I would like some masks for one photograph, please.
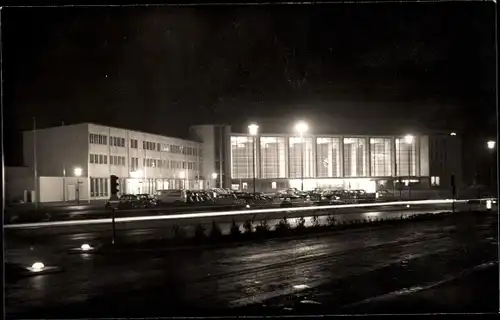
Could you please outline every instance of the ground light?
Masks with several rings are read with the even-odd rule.
[[[93,247],[92,247],[88,244],[82,244],[81,249],[83,251],[89,251],[93,249]]]
[[[41,262],[35,262],[31,267],[31,271],[35,272],[39,272],[43,270],[45,267],[45,265]]]
[[[491,210],[492,208],[492,200],[487,200],[486,203],[486,208],[487,210]]]

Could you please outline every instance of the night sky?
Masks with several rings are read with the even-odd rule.
[[[433,129],[450,129],[469,134],[496,133],[494,2],[466,2],[462,3],[397,3],[383,4],[248,6],[41,8],[2,8],[3,79],[6,165],[21,164],[19,130],[31,129],[33,115],[40,127],[89,121],[133,129],[179,136],[186,135],[188,125],[203,123],[230,123],[237,129],[251,121],[282,121],[286,123],[299,118],[309,119],[320,129],[345,121],[382,123],[388,119],[404,126],[417,122]]]

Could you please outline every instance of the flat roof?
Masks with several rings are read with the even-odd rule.
[[[198,141],[192,138],[187,138],[176,136],[170,136],[153,132],[147,132],[139,130],[120,127],[113,126],[100,123],[92,122],[79,122],[81,123],[67,124],[63,124],[59,126],[54,126],[41,128],[37,128],[37,130],[44,130],[51,129],[68,126],[75,126],[87,124],[88,125],[93,125],[122,130],[132,131],[140,133],[159,136],[161,137],[177,139],[191,142],[200,143],[200,141]],[[28,132],[34,130],[25,130],[22,132]]]

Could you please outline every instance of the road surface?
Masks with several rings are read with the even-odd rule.
[[[179,251],[159,250],[102,255],[76,254],[53,254],[47,249],[45,257],[45,265],[57,265],[63,268],[62,273],[25,278],[15,281],[7,277],[6,294],[7,316],[11,318],[100,317],[136,317],[214,315],[325,313],[345,313],[345,307],[351,312],[362,309],[359,305],[378,297],[432,284],[455,277],[482,265],[493,265],[497,260],[497,214],[486,214],[451,217],[441,221],[410,223],[395,227],[382,227],[336,232],[330,236],[290,240],[276,240],[228,248],[198,249]],[[484,311],[498,311],[498,297],[482,296]],[[454,289],[455,294],[464,297],[479,295],[483,292],[472,292],[473,286],[465,285]],[[480,289],[487,293],[491,286],[498,289],[498,277],[484,279]],[[462,310],[460,304],[435,307],[432,312]],[[421,305],[418,312],[426,312],[425,305]]]
[[[212,227],[212,223],[215,221],[223,234],[229,234],[233,219],[243,232],[243,223],[247,220],[251,221],[254,228],[263,221],[267,222],[272,230],[285,215],[292,227],[297,223],[297,218],[304,215],[306,227],[313,224],[313,215],[317,215],[319,223],[324,225],[328,223],[328,216],[324,213],[330,213],[339,222],[346,222],[356,220],[369,220],[404,217],[432,212],[449,211],[450,205],[439,205],[399,206],[384,206],[373,208],[349,208],[325,211],[288,212],[284,213],[266,213],[255,215],[240,215],[212,218],[140,221],[116,223],[116,240],[122,243],[143,241],[148,239],[169,238],[173,237],[173,227],[178,226],[183,228],[187,237],[193,236],[197,225],[202,224],[208,233]],[[81,225],[63,226],[58,226],[42,224],[38,227],[22,227],[14,229],[5,228],[5,240],[7,248],[16,249],[7,251],[6,259],[16,261],[24,255],[30,256],[35,255],[45,247],[55,248],[63,250],[80,246],[85,243],[96,246],[100,244],[111,242],[112,232],[111,223],[89,224],[84,220]],[[467,205],[461,205],[460,209],[468,209]]]

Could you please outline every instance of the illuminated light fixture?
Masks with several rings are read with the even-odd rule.
[[[302,134],[308,131],[309,128],[306,122],[300,121],[295,125],[295,129],[298,133]]]
[[[93,249],[89,244],[84,244],[81,246],[81,250],[84,251],[89,251]]]
[[[212,179],[217,179],[218,174],[214,172],[215,173],[212,173],[211,177],[212,175]]]
[[[45,265],[41,262],[36,262],[31,266],[31,270],[34,272],[38,272],[42,271],[45,267]]]
[[[487,210],[491,210],[492,206],[492,202],[491,200],[487,200],[486,203],[486,208]]]
[[[258,133],[259,126],[255,124],[252,124],[248,126],[249,132],[250,135],[252,136],[256,136]]]
[[[80,177],[82,174],[82,168],[78,167],[76,168],[74,168],[74,173],[76,177]]]
[[[487,145],[488,149],[494,149],[496,144],[496,142],[492,140],[491,140],[487,142]]]
[[[450,135],[451,136],[455,136],[458,135],[454,132],[451,132]]]
[[[246,207],[248,210],[250,207],[250,205],[247,204]]]
[[[412,135],[407,135],[404,137],[404,141],[408,144],[412,144],[414,140],[414,136]]]
[[[410,208],[410,205],[408,203],[407,208]]]

